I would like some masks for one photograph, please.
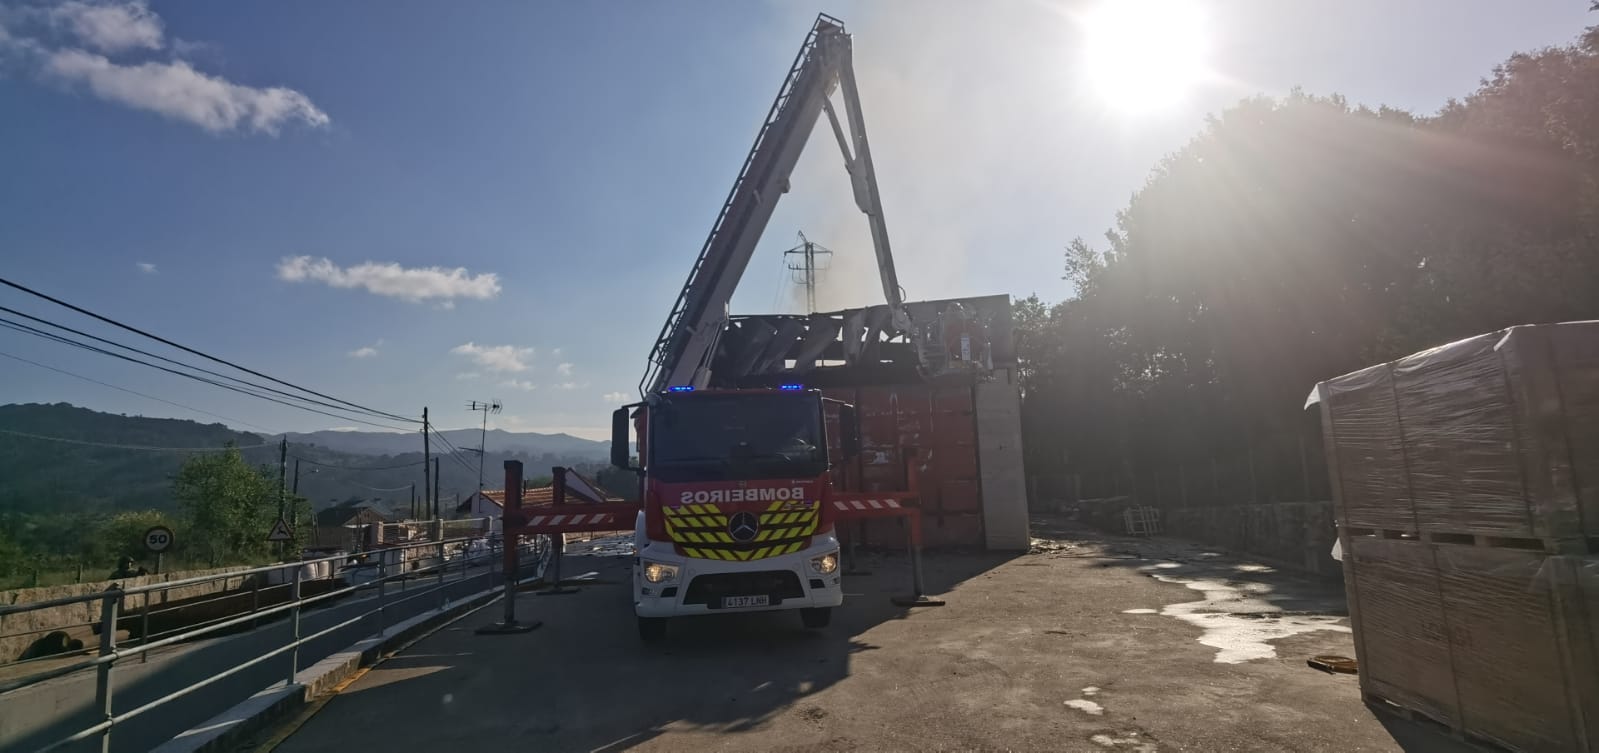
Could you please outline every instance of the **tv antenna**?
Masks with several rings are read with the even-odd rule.
[[[480,446],[475,450],[479,457],[479,476],[478,482],[480,494],[484,487],[484,458],[486,454],[486,428],[487,418],[490,413],[497,414],[502,413],[503,405],[499,399],[492,399],[486,402],[473,400],[469,402],[469,409],[473,411],[479,411],[483,413],[482,426],[480,437]]]

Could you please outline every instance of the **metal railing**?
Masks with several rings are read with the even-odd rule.
[[[17,665],[91,655],[84,659],[0,681],[0,706],[9,703],[3,696],[79,672],[95,671],[94,706],[99,721],[36,749],[42,753],[98,737],[100,751],[110,753],[113,730],[120,724],[275,658],[283,657],[284,680],[292,687],[297,673],[307,665],[300,658],[300,647],[374,617],[378,636],[391,626],[391,617],[400,606],[419,599],[436,599],[439,612],[449,607],[448,584],[482,576],[486,589],[503,587],[503,544],[497,534],[413,542],[359,553],[328,556],[124,589],[114,585],[103,592],[0,607],[0,619],[41,610],[98,602],[99,619],[27,630],[1,637],[88,627],[98,632],[98,647],[27,659],[4,667],[13,676]],[[115,710],[113,678],[117,665],[133,658],[146,663],[154,650],[231,632],[273,629],[280,618],[288,622],[284,643],[130,709]],[[153,633],[149,631],[150,616],[238,598],[251,593],[250,608]],[[302,634],[302,613],[352,596],[363,591],[375,605],[309,634]],[[523,568],[517,579],[541,576],[552,546],[547,536],[527,536],[518,540]],[[153,594],[210,584],[223,581],[216,595],[152,609]],[[138,597],[139,637],[120,644],[116,637],[122,629],[131,631],[129,597]],[[307,583],[326,582],[321,594],[304,594]],[[329,576],[307,579],[306,573],[316,573],[325,562]],[[286,590],[272,595],[262,607],[262,593]],[[241,580],[237,590],[228,589],[233,579]],[[177,732],[201,721],[196,718]]]

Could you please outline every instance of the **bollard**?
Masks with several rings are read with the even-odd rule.
[[[377,599],[378,633],[383,633],[386,628],[385,599],[385,589],[387,564],[385,558],[380,557],[378,564],[377,593]]]
[[[448,604],[448,593],[445,584],[445,578],[447,567],[445,555],[446,553],[446,545],[441,539],[437,545],[438,555],[438,569],[437,582],[440,595],[440,600],[439,611],[444,610]],[[442,532],[442,526],[438,529]]]
[[[565,546],[565,533],[557,533],[550,536],[554,569],[554,573],[548,589],[538,592],[539,596],[552,595],[566,595],[576,593],[580,590],[574,587],[562,587],[562,563]]]
[[[919,510],[912,510],[909,516],[910,520],[908,543],[912,576],[913,594],[908,597],[892,597],[891,601],[894,605],[904,607],[921,607],[942,606],[946,604],[945,600],[931,598],[925,595],[920,548],[921,544],[921,515]]]
[[[295,566],[293,570],[291,597],[292,606],[290,613],[291,632],[290,637],[292,647],[289,652],[290,661],[287,685],[293,686],[298,669],[299,642],[301,635],[301,607],[300,603],[302,596],[302,566]]]
[[[150,640],[149,622],[150,602],[150,592],[147,591],[142,594],[143,600],[141,619],[141,628],[140,645],[147,644]],[[148,663],[151,651],[141,651],[141,663]]]
[[[103,657],[111,655],[116,649],[115,635],[117,630],[118,611],[123,593],[119,586],[114,585],[107,589],[102,601],[101,628],[99,656]],[[112,704],[112,672],[114,661],[109,661],[98,665],[96,681],[96,704],[103,716],[102,721],[110,721],[113,715]],[[111,727],[108,727],[100,733],[101,753],[109,753],[111,746]]]

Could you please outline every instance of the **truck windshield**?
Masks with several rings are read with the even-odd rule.
[[[663,398],[650,412],[649,472],[667,481],[706,480],[740,480],[787,477],[813,477],[826,471],[828,460],[819,399],[815,394],[711,394]]]

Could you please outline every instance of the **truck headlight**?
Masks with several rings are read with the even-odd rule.
[[[812,558],[810,561],[812,569],[817,573],[825,575],[830,574],[836,571],[838,567],[838,556],[837,552],[831,552],[820,556]]]
[[[662,583],[676,580],[679,573],[679,567],[675,565],[645,561],[643,569],[643,574],[646,581],[652,583]]]

